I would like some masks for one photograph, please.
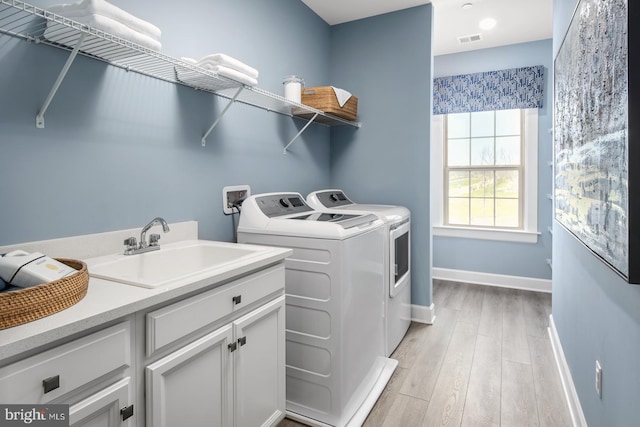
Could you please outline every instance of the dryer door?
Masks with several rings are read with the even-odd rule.
[[[392,299],[406,286],[410,283],[410,222],[407,221],[390,230],[390,278],[389,295]]]

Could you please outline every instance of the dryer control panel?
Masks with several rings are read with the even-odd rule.
[[[333,190],[329,191],[321,192],[316,193],[318,199],[320,203],[324,206],[328,208],[332,208],[337,207],[353,204],[342,191],[338,190]]]
[[[313,209],[306,204],[300,194],[294,193],[285,193],[283,194],[272,194],[256,198],[256,202],[258,206],[265,215],[270,218],[286,215],[313,211]]]

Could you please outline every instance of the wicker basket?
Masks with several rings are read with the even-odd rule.
[[[328,86],[323,87],[317,87],[303,88],[301,91],[301,103],[329,114],[352,121],[357,119],[358,98],[352,95],[342,107],[340,107],[338,100],[332,87]],[[301,116],[303,114],[295,114]]]
[[[86,265],[83,261],[68,259],[56,259],[64,264],[78,270],[78,272],[58,280],[23,289],[0,293],[0,330],[30,322],[50,315],[72,306],[81,300],[86,294],[89,280],[89,276]]]

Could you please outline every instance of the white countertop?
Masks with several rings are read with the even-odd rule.
[[[253,258],[250,263],[240,265],[236,263],[174,282],[161,288],[152,289],[129,285],[91,277],[86,296],[76,304],[62,311],[35,321],[0,331],[0,366],[6,359],[56,341],[148,308],[197,291],[215,287],[268,266],[282,261],[293,252],[289,249],[265,247]],[[223,243],[230,246],[236,244]]]

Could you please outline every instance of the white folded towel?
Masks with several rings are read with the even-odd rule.
[[[119,22],[101,15],[94,14],[83,17],[74,17],[73,20],[82,24],[88,25],[92,27],[110,34],[132,42],[152,50],[157,51],[161,51],[161,43],[154,39],[139,32],[133,30],[127,26]],[[60,27],[52,21],[48,21],[44,37],[52,41],[64,43],[73,47],[79,36],[70,39],[67,31],[60,31]]]
[[[258,79],[260,73],[256,69],[234,58],[222,53],[217,53],[204,56],[199,60],[197,61],[199,65],[207,64],[213,66],[223,66],[240,72],[254,79]]]
[[[249,76],[237,70],[221,65],[213,66],[206,64],[204,68],[223,76],[227,77],[239,82],[246,84],[250,86],[256,86],[258,83],[257,79]]]
[[[189,85],[212,90],[217,90],[240,85],[229,82],[214,79],[202,73],[179,66],[175,66],[177,79]],[[180,58],[185,62],[215,73],[221,76],[231,79],[235,82],[242,83],[252,86],[257,85],[257,80],[238,71],[221,65],[214,66],[209,64],[201,64],[197,61],[191,58]]]
[[[331,86],[338,100],[340,107],[343,107],[346,102],[347,102],[352,95],[351,93],[345,90]]]
[[[101,15],[112,20],[117,21],[135,31],[143,34],[157,41],[160,41],[161,33],[160,29],[154,25],[131,14],[104,0],[83,0],[76,3],[55,5],[46,9],[49,11],[77,21],[77,18],[86,17],[92,15]]]

